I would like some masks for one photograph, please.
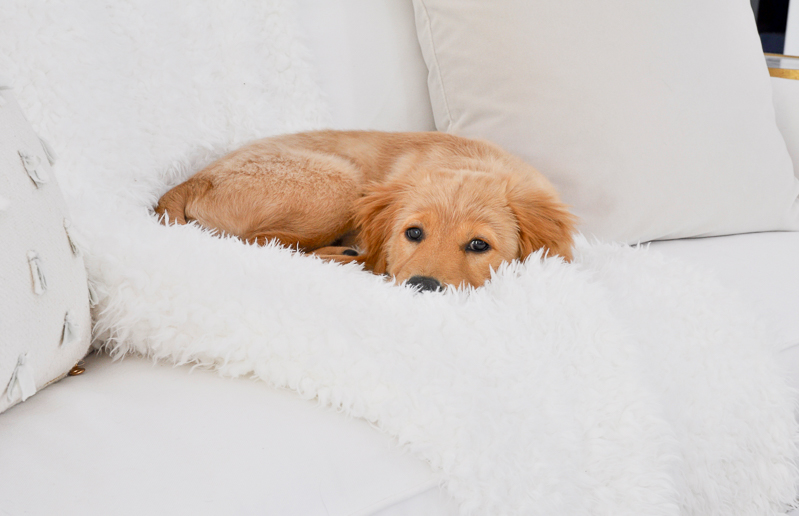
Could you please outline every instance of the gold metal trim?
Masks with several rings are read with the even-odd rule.
[[[769,68],[769,73],[771,77],[775,77],[782,78],[786,79],[799,80],[799,69],[791,69],[773,68]]]
[[[799,80],[799,67],[795,68],[785,68],[781,66],[777,67],[770,67],[768,68],[770,76],[780,78],[795,80]],[[782,54],[768,53],[764,53],[766,58],[773,58],[781,60],[784,59],[792,61],[795,63],[799,63],[799,56],[795,56]],[[768,63],[771,64],[777,64],[781,65],[784,63],[779,62],[775,63]]]
[[[764,55],[773,57],[788,58],[795,58],[799,59],[799,56],[790,55],[782,54],[768,53],[764,53]]]

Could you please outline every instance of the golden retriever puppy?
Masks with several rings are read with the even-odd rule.
[[[443,133],[389,133],[370,131],[319,131],[262,139],[228,154],[165,194],[154,209],[164,223],[195,223],[261,246],[274,238],[282,244],[338,261],[358,261],[377,274],[386,274],[424,290],[439,290],[444,285],[481,287],[500,263],[522,258],[539,249],[571,261],[575,220],[548,180],[529,165],[492,144]]]

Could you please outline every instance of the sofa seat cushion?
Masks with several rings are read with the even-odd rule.
[[[721,281],[739,293],[759,316],[776,330],[779,340],[776,344],[782,350],[799,344],[799,263],[799,232],[765,232],[719,237],[652,242],[651,247],[667,256],[677,258],[697,265],[716,274]]]
[[[262,382],[242,379],[224,379],[209,371],[161,365],[133,355],[115,363],[106,355],[89,355],[84,375],[67,379],[3,415],[0,431],[0,463],[13,466],[0,468],[0,506],[11,513],[58,514],[66,507],[80,507],[83,514],[217,514],[342,515],[371,513],[437,486],[438,480],[427,465],[397,449],[389,438],[371,428],[365,421],[349,418],[297,397],[295,393],[272,389]]]

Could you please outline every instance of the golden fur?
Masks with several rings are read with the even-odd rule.
[[[320,131],[268,138],[250,144],[218,160],[160,198],[156,213],[182,225],[191,221],[261,246],[273,238],[288,246],[340,261],[359,261],[375,273],[392,275],[398,282],[420,277],[433,279],[442,284],[481,286],[502,262],[525,257],[541,247],[570,261],[575,221],[548,180],[529,165],[492,144],[441,133],[388,133],[369,131]],[[341,245],[354,245],[362,252],[359,256],[344,256]]]

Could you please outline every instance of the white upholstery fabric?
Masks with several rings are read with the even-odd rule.
[[[427,88],[427,72],[416,35],[412,3],[403,0],[298,0],[294,4],[294,12],[312,61],[315,65],[320,85],[329,100],[332,120],[331,129],[366,129],[396,131],[423,131],[436,130]]]
[[[520,0],[414,0],[419,38],[429,70],[429,85],[437,128],[465,136],[486,138],[525,158],[551,179],[582,221],[582,230],[603,239],[629,242],[799,228],[799,185],[774,118],[769,80],[749,2],[724,0],[651,2],[562,0],[557,2],[527,2]]]
[[[273,390],[260,381],[223,379],[208,371],[157,365],[133,356],[113,364],[109,357],[92,355],[86,359],[87,373],[61,382],[3,415],[0,433],[0,507],[10,514],[70,514],[69,508],[79,509],[81,514],[198,514],[351,515],[375,512],[402,499],[433,488],[438,482],[426,465],[398,450],[391,441],[361,420],[348,418],[298,398],[295,393]]]
[[[779,348],[785,349],[799,344],[799,232],[766,232],[709,238],[676,240],[651,243],[652,248],[666,255],[696,264],[713,273],[726,285],[739,292],[757,314],[777,330]],[[796,373],[799,379],[799,368]]]
[[[91,327],[87,278],[83,260],[70,237],[67,232],[69,215],[42,145],[25,118],[10,90],[0,91],[0,211],[0,412],[26,398],[49,383],[63,376],[86,352],[89,346]]]

